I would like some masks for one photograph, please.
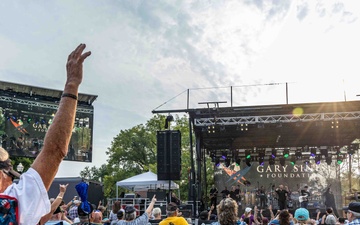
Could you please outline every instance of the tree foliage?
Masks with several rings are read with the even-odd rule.
[[[116,182],[144,172],[150,171],[157,172],[157,160],[156,156],[157,150],[156,136],[158,131],[163,129],[166,116],[162,115],[155,115],[144,124],[137,125],[129,129],[123,130],[114,138],[106,153],[108,157],[107,165],[103,165],[99,168],[93,167],[92,168],[86,167],[81,173],[82,178],[100,181],[104,183],[105,192],[105,196],[110,197],[116,197]],[[180,186],[180,191],[182,198],[187,196],[189,181],[188,171],[190,167],[190,157],[189,138],[188,117],[184,116],[180,117],[176,115],[170,127],[173,130],[179,130],[181,134],[182,167],[181,180],[177,182]],[[125,190],[119,189],[120,192]]]

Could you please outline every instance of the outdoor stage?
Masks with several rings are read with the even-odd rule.
[[[351,155],[356,153],[359,148],[360,130],[360,101],[346,101],[342,102],[331,102],[313,103],[268,105],[233,107],[219,107],[223,102],[207,102],[205,108],[188,109],[180,110],[153,111],[153,113],[168,113],[185,112],[189,114],[191,127],[195,135],[195,144],[196,170],[193,177],[192,184],[199,184],[196,190],[192,190],[192,197],[199,199],[200,194],[207,194],[209,188],[206,182],[205,158],[210,157],[216,167],[215,174],[215,182],[220,192],[227,185],[229,190],[232,184],[240,183],[242,189],[251,194],[256,189],[260,186],[264,186],[269,192],[272,185],[277,186],[281,184],[287,185],[293,192],[293,197],[296,198],[300,188],[308,184],[313,194],[310,207],[324,207],[322,194],[330,184],[336,200],[337,207],[342,209],[342,204],[340,180],[340,162],[346,159],[351,163]],[[239,176],[230,178],[232,174],[251,165],[250,169]],[[251,182],[249,186],[244,185],[241,176]],[[221,170],[216,166],[221,164]]]

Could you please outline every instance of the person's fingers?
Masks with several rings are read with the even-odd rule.
[[[83,63],[86,58],[91,55],[91,51],[89,51],[81,55],[80,60],[79,58],[79,62]]]
[[[86,45],[84,44],[80,44],[74,51],[74,56],[76,57],[80,57],[83,51],[86,47]]]
[[[84,44],[79,44],[79,46],[77,46],[77,48],[73,51],[72,51],[68,57],[68,61],[72,58],[78,58],[82,55],[81,54],[85,48],[87,46]]]

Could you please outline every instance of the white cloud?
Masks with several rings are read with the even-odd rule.
[[[353,0],[333,1],[287,1],[236,0],[222,1],[148,1],[143,0],[106,2],[67,1],[39,3],[34,1],[24,3],[0,2],[0,79],[61,90],[65,80],[65,64],[68,53],[79,43],[84,41],[93,54],[85,61],[83,82],[79,92],[100,95],[95,103],[94,156],[97,165],[105,161],[105,152],[119,131],[144,122],[152,115],[150,111],[167,101],[160,109],[186,108],[186,89],[190,89],[190,107],[200,107],[197,102],[219,100],[230,101],[230,86],[233,86],[235,105],[285,103],[285,82],[289,83],[291,101],[317,101],[318,89],[338,89],[333,99],[343,99],[341,87],[332,84],[345,79],[343,86],[354,96],[355,90],[352,84],[358,83],[359,67],[357,61],[360,51],[358,26],[360,11],[359,3]],[[66,163],[61,170],[80,168],[87,165]],[[304,92],[306,85],[312,88]],[[266,85],[270,83],[282,83],[277,85]],[[208,89],[203,87],[224,87]]]

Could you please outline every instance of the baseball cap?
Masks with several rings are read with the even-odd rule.
[[[80,206],[79,204],[78,208],[78,212],[79,218],[89,215],[93,210],[93,206],[90,204],[89,203],[90,207],[90,211],[88,212],[84,211],[81,204]]]
[[[138,210],[132,205],[129,205],[125,207],[125,212],[126,214],[130,214]]]
[[[12,166],[11,161],[9,158],[9,155],[7,151],[1,147],[0,148],[0,170],[5,170],[8,175],[13,177],[14,178],[19,178],[20,176],[20,174],[18,172],[14,171]]]
[[[248,206],[245,210],[246,213],[248,213],[252,211],[253,210],[249,207]]]
[[[343,210],[347,211],[351,211],[355,213],[360,213],[360,202],[351,202],[348,206],[343,208]]]
[[[307,209],[303,208],[298,208],[295,212],[294,218],[297,220],[301,221],[305,221],[309,219],[309,211]]]

